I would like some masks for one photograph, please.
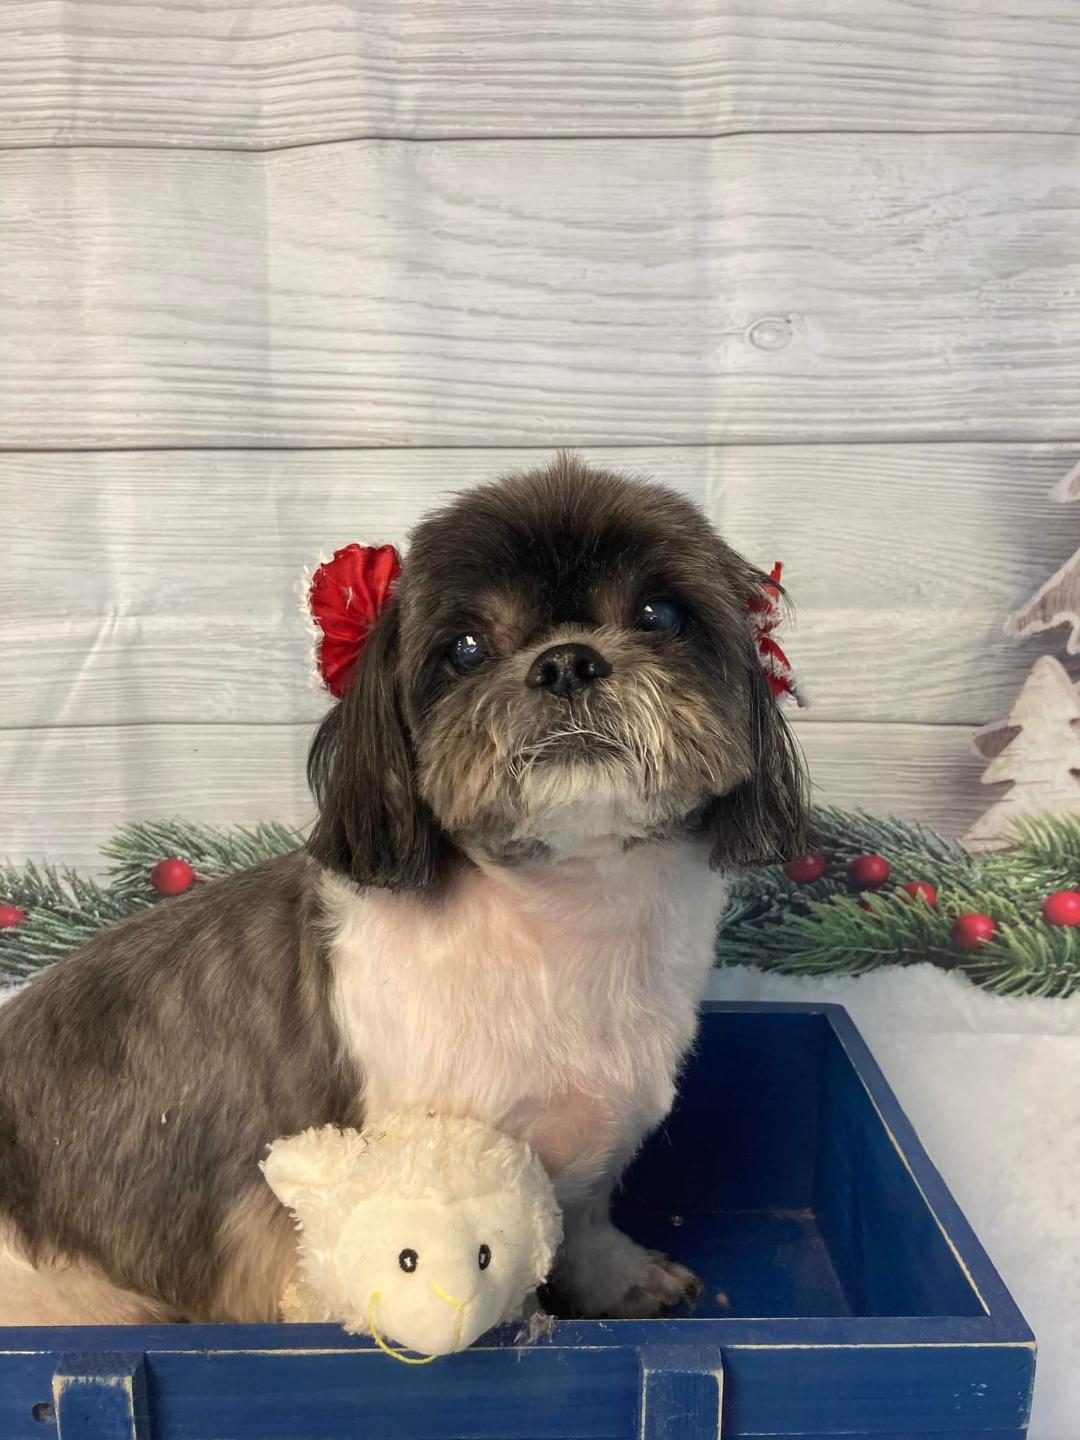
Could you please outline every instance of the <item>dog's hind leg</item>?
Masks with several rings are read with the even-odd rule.
[[[65,1325],[111,1325],[168,1323],[179,1318],[166,1307],[122,1289],[111,1282],[93,1265],[80,1260],[51,1261],[35,1266],[26,1259],[13,1235],[0,1225],[0,1326]]]

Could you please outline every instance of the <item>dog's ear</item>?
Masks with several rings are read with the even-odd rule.
[[[713,835],[712,866],[719,868],[772,863],[792,859],[804,853],[807,845],[807,783],[803,761],[790,729],[755,660],[750,675],[750,732],[755,766],[750,776],[711,806],[706,822]]]
[[[308,778],[320,810],[308,846],[309,852],[322,863],[349,876],[356,884],[412,891],[434,885],[451,845],[417,790],[415,760],[411,739],[401,708],[397,668],[398,604],[391,598],[365,642],[350,689],[324,719],[315,736],[308,758]]]
[[[748,661],[749,691],[749,729],[754,767],[750,776],[712,804],[705,820],[714,840],[710,863],[716,868],[773,863],[793,859],[806,852],[808,841],[808,782],[801,753],[777,700],[773,696],[751,644]]]

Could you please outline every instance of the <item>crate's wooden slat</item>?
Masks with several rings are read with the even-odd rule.
[[[53,856],[77,865],[100,865],[99,847],[117,825],[127,819],[182,817],[224,823],[242,823],[273,819],[304,825],[312,815],[303,777],[304,753],[312,730],[308,725],[245,726],[226,724],[0,730],[0,772],[6,779],[0,798],[0,830],[4,854],[15,860]],[[823,724],[798,727],[820,800],[919,819],[953,834],[966,828],[986,804],[977,784],[981,763],[970,748],[971,727],[876,724]]]
[[[547,458],[545,451],[459,451],[81,453],[0,457],[0,507],[7,536],[0,586],[4,663],[0,668],[0,726],[297,721],[322,714],[326,696],[309,684],[308,637],[297,592],[304,573],[322,555],[354,538],[399,541],[423,512],[465,486]],[[1034,657],[1060,648],[1055,633],[1021,644],[1003,635],[1004,616],[1080,543],[1080,511],[1058,510],[1046,495],[1076,456],[1068,446],[952,446],[752,447],[585,451],[588,458],[656,476],[697,499],[732,542],[762,566],[781,557],[798,611],[786,642],[812,700],[808,723],[873,720],[979,724],[1005,715]]]
[[[592,0],[587,6],[571,0],[474,0],[449,7],[441,0],[389,5],[383,0],[248,0],[198,5],[83,0],[75,7],[52,0],[6,0],[0,11],[0,145],[119,143],[162,146],[269,147],[366,136],[705,134],[754,129],[1077,130],[1076,76],[1080,60],[1080,18],[1069,6],[1021,8],[1010,0],[945,0],[939,4],[889,0],[829,1],[808,7],[800,0],[718,5],[711,0]]]
[[[0,156],[0,275],[6,320],[0,362],[0,447],[511,444],[960,439],[1075,439],[1080,378],[1080,139],[1057,136],[831,136],[686,140],[437,143],[367,142],[260,155],[114,150],[7,152]]]

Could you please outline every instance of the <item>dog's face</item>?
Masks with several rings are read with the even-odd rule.
[[[315,855],[361,882],[408,888],[432,883],[455,848],[506,862],[567,852],[596,838],[628,843],[694,830],[711,833],[716,864],[774,859],[800,849],[804,809],[801,771],[785,724],[768,692],[754,648],[747,604],[765,578],[722,542],[694,506],[672,492],[591,469],[568,456],[551,466],[467,493],[417,528],[394,597],[364,648],[353,687],[322,725],[309,766],[322,812],[311,844]]]

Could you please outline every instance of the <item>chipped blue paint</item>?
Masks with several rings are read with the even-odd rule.
[[[52,1387],[53,1407],[52,1419],[60,1440],[150,1440],[145,1388],[145,1360],[140,1352],[102,1353],[87,1351],[61,1356],[53,1375]],[[50,1417],[39,1410],[38,1425],[46,1424]]]

